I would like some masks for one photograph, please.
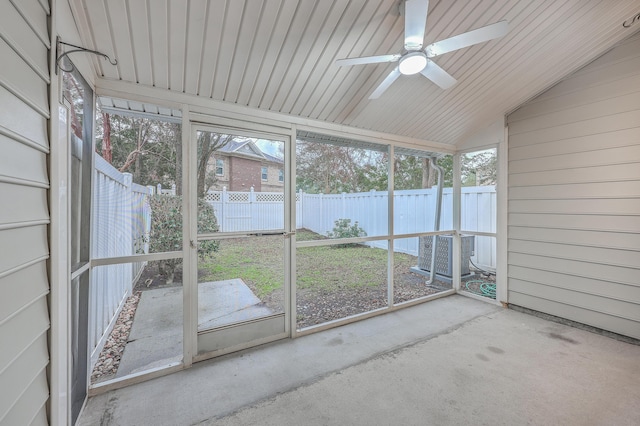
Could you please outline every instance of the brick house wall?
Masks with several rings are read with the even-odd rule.
[[[230,191],[249,191],[252,186],[256,192],[262,192],[261,168],[262,166],[260,161],[234,156],[230,156],[225,159],[225,163],[229,165],[229,185],[227,189]]]
[[[254,159],[232,155],[218,154],[217,157],[211,157],[209,164],[209,170],[216,174],[216,181],[209,190],[219,191],[226,187],[228,191],[249,191],[252,185],[256,192],[284,192],[284,182],[279,181],[279,171],[284,169],[284,165],[261,161]],[[216,173],[216,160],[223,160],[222,174]],[[262,167],[268,167],[267,180],[262,180]]]

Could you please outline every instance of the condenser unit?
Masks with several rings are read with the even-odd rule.
[[[448,283],[452,282],[453,270],[453,236],[445,235],[443,236],[437,236],[437,247],[435,267],[436,277]],[[430,273],[433,236],[419,237],[418,264],[418,269]],[[471,275],[470,266],[470,259],[474,254],[475,236],[461,236],[462,247],[461,266],[461,277],[464,278]]]

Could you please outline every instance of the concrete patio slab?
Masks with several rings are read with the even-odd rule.
[[[128,341],[121,359],[116,377],[121,377],[181,360],[183,349],[183,291],[182,287],[172,287],[144,291],[137,308]],[[205,329],[271,314],[271,310],[263,305],[261,301],[240,278],[221,281],[200,283],[198,296],[199,304],[198,314],[199,328]]]
[[[461,296],[452,296],[297,339],[282,341],[197,364],[186,370],[91,398],[80,420],[79,425],[255,425],[384,425],[388,424],[417,425],[640,425],[640,347],[585,331]]]
[[[266,306],[262,302],[240,278],[228,280],[202,283],[198,284],[198,329],[207,329],[240,321],[249,320],[274,313]]]

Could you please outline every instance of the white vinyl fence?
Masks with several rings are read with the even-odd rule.
[[[336,219],[351,219],[352,225],[356,222],[370,236],[388,235],[388,195],[386,191],[371,191],[362,193],[324,194],[307,194],[302,192],[296,193],[296,227],[308,229],[319,234],[325,235],[333,230]],[[284,228],[284,193],[232,192],[224,190],[208,193],[204,198],[214,207],[221,232],[272,230]],[[394,235],[434,231],[436,188],[427,189],[394,191]],[[461,229],[467,231],[496,232],[496,197],[495,186],[462,188],[461,211]],[[475,254],[471,260],[480,267],[495,269],[495,237],[475,237]],[[452,229],[452,188],[444,188],[443,194],[440,229]],[[418,256],[418,237],[395,240],[394,251]],[[368,245],[387,249],[387,241],[375,241]]]
[[[96,153],[95,158],[92,225],[91,236],[91,248],[92,258],[100,258],[120,256],[127,256],[148,252],[148,246],[140,237],[149,233],[151,224],[151,211],[147,201],[148,195],[152,193],[152,189],[133,183],[131,173],[121,173]],[[93,361],[98,355],[119,309],[131,292],[133,283],[144,266],[144,263],[125,263],[123,264],[96,267],[92,270],[89,297],[89,341]]]
[[[121,173],[96,154],[94,178],[91,258],[126,256],[148,252],[148,246],[141,237],[149,234],[151,223],[151,211],[146,197],[156,192],[156,188],[140,186],[132,182],[132,175]],[[386,191],[371,191],[362,193],[342,194],[307,194],[302,192],[296,193],[296,226],[324,235],[333,230],[336,220],[346,218],[359,225],[369,236],[388,235],[388,195]],[[89,340],[92,350],[92,361],[98,356],[120,308],[131,292],[133,283],[145,264],[141,263],[124,264],[95,267],[92,272],[89,313]],[[208,193],[205,198],[214,208],[222,232],[284,229],[284,193],[219,191]],[[394,191],[394,234],[404,234],[433,231],[436,193],[436,188],[415,190]],[[496,232],[496,195],[494,187],[462,188],[462,229],[470,231]],[[495,238],[476,237],[473,262],[482,267],[495,268]],[[441,229],[452,229],[452,191],[446,187],[443,195],[441,221]],[[393,250],[418,256],[418,238],[397,239]],[[375,241],[368,245],[387,249],[387,241]],[[157,188],[158,193],[171,196],[174,191]]]

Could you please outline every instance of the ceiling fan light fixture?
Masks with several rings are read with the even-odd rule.
[[[426,55],[422,52],[413,52],[407,54],[400,59],[398,68],[401,74],[406,75],[411,75],[416,74],[422,71],[426,66],[428,61]]]

